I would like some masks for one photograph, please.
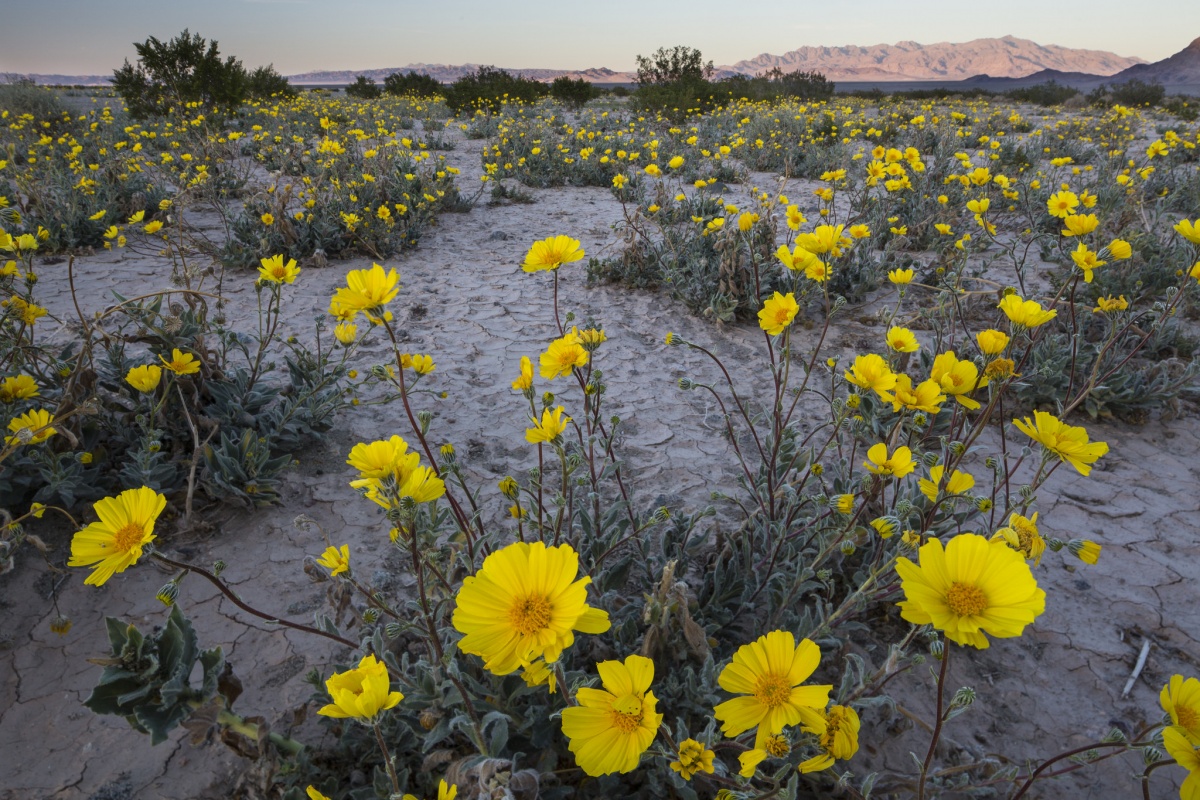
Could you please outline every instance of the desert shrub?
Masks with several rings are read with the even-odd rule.
[[[124,102],[130,115],[137,119],[163,115],[172,110],[181,111],[190,104],[219,108],[227,112],[235,110],[245,99],[248,86],[248,77],[240,61],[232,56],[221,59],[217,40],[208,41],[198,34],[190,34],[187,29],[166,43],[152,36],[144,42],[134,43],[138,62],[132,66],[127,59],[123,66],[114,72],[112,83],[114,89]]]
[[[419,97],[435,97],[441,95],[443,90],[443,85],[431,76],[424,73],[413,72],[405,73],[398,72],[387,75],[383,82],[383,91],[388,94],[396,96],[409,95]]]
[[[1088,99],[1094,105],[1108,105],[1115,104],[1138,107],[1156,106],[1162,103],[1166,93],[1164,87],[1160,84],[1134,79],[1123,83],[1110,85],[1102,85],[1089,94]]]
[[[1079,94],[1079,89],[1059,84],[1052,80],[1047,82],[1028,87],[1024,87],[1004,92],[1005,96],[1020,102],[1025,102],[1048,107],[1062,104]]]
[[[382,90],[376,84],[373,78],[363,75],[358,75],[353,82],[349,84],[344,88],[345,94],[349,97],[353,97],[359,99],[375,99],[381,96]]]
[[[548,90],[545,84],[489,66],[481,66],[475,72],[458,79],[444,90],[445,102],[456,115],[475,108],[490,113],[497,113],[504,105],[512,103],[531,103],[546,95]]]
[[[712,89],[719,96],[726,95],[735,100],[774,101],[787,98],[803,100],[824,100],[833,96],[836,86],[822,74],[814,71],[797,71],[785,73],[777,67],[759,76],[734,75],[715,82]]]
[[[550,86],[550,95],[560,102],[577,108],[581,107],[589,101],[599,96],[599,90],[588,81],[582,78],[574,79],[564,75],[553,80]]]
[[[255,287],[259,298],[257,332],[231,329],[208,285],[222,282],[189,266],[187,256],[171,239],[141,222],[121,228],[122,248],[172,255],[174,264],[163,276],[176,284],[128,298],[115,293],[106,311],[74,321],[79,335],[64,345],[35,341],[35,330],[56,319],[38,304],[33,270],[38,250],[36,236],[28,235],[15,249],[19,266],[2,277],[8,299],[3,306],[0,327],[6,334],[0,357],[10,381],[26,381],[27,389],[6,395],[5,410],[13,416],[38,413],[53,423],[53,436],[27,447],[13,439],[0,455],[0,504],[11,509],[50,504],[73,507],[77,502],[144,486],[177,500],[190,525],[194,502],[201,498],[252,506],[276,501],[280,474],[293,463],[295,453],[329,427],[335,414],[345,405],[346,360],[352,348],[332,346],[323,320],[317,323],[317,346],[300,343],[285,320],[285,295],[293,278],[281,256],[271,272],[265,266]]]
[[[65,110],[56,92],[50,89],[38,86],[32,79],[9,75],[0,85],[0,108],[14,117],[29,115],[36,119],[53,123],[60,122]]]
[[[297,91],[291,86],[286,77],[279,74],[272,65],[261,66],[250,72],[247,77],[247,97],[265,99],[275,97],[294,97]]]

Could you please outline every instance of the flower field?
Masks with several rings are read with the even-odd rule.
[[[453,113],[437,98],[356,99],[314,91],[221,114],[198,106],[139,123],[113,98],[86,96],[49,118],[0,111],[0,425],[0,569],[1,749],[14,755],[0,797],[504,798],[1200,797],[1199,461],[1200,128],[1165,111],[1114,106],[1043,107],[1009,101],[836,98],[645,112],[613,97],[573,107],[546,100]]]

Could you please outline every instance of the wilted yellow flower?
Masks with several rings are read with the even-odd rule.
[[[1068,425],[1053,415],[1043,411],[1035,411],[1033,419],[1013,420],[1013,424],[1024,433],[1042,445],[1046,452],[1070,463],[1082,475],[1089,476],[1092,464],[1109,451],[1108,443],[1100,442],[1090,443],[1086,428]]]
[[[335,718],[353,718],[370,723],[374,722],[380,712],[395,707],[404,697],[403,693],[390,691],[390,678],[385,664],[377,660],[374,655],[367,655],[361,659],[358,667],[333,675],[324,683],[333,702],[319,709],[317,714]]]
[[[564,410],[563,406],[557,406],[554,410],[544,409],[541,420],[531,419],[534,427],[526,429],[526,440],[531,443],[552,442],[566,430],[567,423],[571,421],[570,417],[562,418]]]
[[[1006,333],[993,329],[988,329],[979,332],[976,336],[977,343],[984,354],[991,356],[998,355],[1006,349],[1010,341],[1010,337]]]
[[[1121,239],[1114,239],[1107,247],[1110,256],[1116,260],[1124,260],[1130,258],[1132,254],[1132,250],[1131,246],[1128,242]]]
[[[715,753],[696,740],[689,738],[679,743],[676,760],[670,763],[671,769],[678,773],[685,780],[690,780],[698,771],[713,775],[714,771],[713,761]]]
[[[56,429],[52,427],[53,417],[50,413],[43,409],[33,409],[10,420],[7,429],[12,433],[4,439],[7,446],[20,445],[32,445],[41,443],[57,433]]]
[[[162,374],[162,368],[155,364],[137,366],[130,369],[126,377],[127,383],[140,392],[145,393],[153,392],[159,385]]]
[[[1022,553],[1027,560],[1032,560],[1035,566],[1040,565],[1040,560],[1046,548],[1046,541],[1041,537],[1036,523],[1038,515],[1036,512],[1029,518],[1015,512],[1010,515],[1009,525],[998,530],[992,540],[1003,540],[1012,548]]]
[[[1009,294],[1002,299],[998,306],[1014,326],[1033,328],[1044,324],[1057,316],[1057,310],[1045,310],[1036,300],[1026,300],[1015,294]]]
[[[350,557],[349,549],[348,545],[344,545],[339,548],[331,546],[326,549],[316,563],[330,570],[331,576],[336,576],[343,573],[349,573],[350,569],[349,561]]]
[[[1101,545],[1091,540],[1079,539],[1072,539],[1067,544],[1067,550],[1077,557],[1086,564],[1093,565],[1097,563],[1102,549]]]
[[[821,753],[802,762],[798,768],[801,773],[809,773],[823,770],[833,766],[835,760],[848,760],[857,753],[859,745],[859,732],[861,724],[857,712],[849,706],[833,705],[827,709],[803,710],[803,722],[802,731],[816,736]]]
[[[1126,310],[1128,307],[1128,302],[1123,294],[1117,297],[1104,296],[1097,299],[1097,306],[1092,310],[1096,313],[1113,313]]]
[[[918,485],[921,492],[931,502],[936,502],[940,492],[944,490],[947,495],[957,495],[965,493],[975,486],[975,480],[972,475],[955,469],[943,488],[939,488],[944,474],[945,466],[940,464],[930,467],[930,479],[920,479]]]
[[[862,464],[869,471],[882,477],[902,478],[911,473],[915,468],[910,448],[903,446],[899,447],[889,457],[886,443],[877,443],[869,449],[867,455],[868,461]]]
[[[356,340],[357,332],[357,325],[351,322],[342,321],[335,326],[334,332],[336,339],[343,345],[348,346]]]

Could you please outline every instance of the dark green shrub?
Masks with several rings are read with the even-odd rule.
[[[221,59],[217,41],[209,41],[185,29],[180,35],[165,43],[152,36],[144,42],[133,44],[139,57],[135,67],[126,60],[122,68],[114,71],[113,88],[124,101],[130,115],[138,119],[165,114],[173,109],[182,109],[189,103],[196,103],[226,111],[232,111],[241,105],[247,94],[249,78],[240,61],[232,56]]]
[[[388,94],[396,96],[409,95],[423,97],[430,97],[440,95],[443,91],[443,85],[431,76],[423,73],[402,73],[398,72],[387,75],[383,82],[383,91]]]
[[[547,94],[548,88],[545,84],[489,66],[480,66],[476,72],[462,77],[445,89],[446,104],[456,114],[471,108],[479,108],[494,112],[507,103],[515,102],[533,103]]]
[[[1111,86],[1101,85],[1088,96],[1088,100],[1094,105],[1102,105],[1119,104],[1129,106],[1156,106],[1162,103],[1165,97],[1165,88],[1160,84],[1147,82],[1136,79]]]
[[[296,95],[296,90],[291,86],[286,77],[279,74],[271,65],[260,67],[249,73],[247,80],[247,93],[249,97],[265,99],[274,96],[291,97]]]
[[[574,79],[564,75],[557,78],[550,84],[550,92],[551,96],[563,103],[580,108],[590,100],[599,96],[599,91],[588,81],[582,78]]]
[[[1015,89],[1006,92],[1005,96],[1017,101],[1031,103],[1041,106],[1049,106],[1060,105],[1080,93],[1078,89],[1060,84],[1052,80],[1037,85]]]
[[[706,81],[712,76],[714,69],[712,61],[704,62],[700,50],[680,45],[670,49],[660,48],[649,57],[637,55],[637,80],[640,87],[691,82]]]
[[[380,97],[382,92],[373,79],[364,75],[358,75],[353,83],[346,86],[344,91],[347,96],[362,99],[374,99]]]

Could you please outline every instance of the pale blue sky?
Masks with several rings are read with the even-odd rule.
[[[904,3],[864,0],[840,5],[809,0],[689,0],[614,0],[589,4],[534,0],[419,0],[0,0],[0,71],[103,75],[134,55],[132,42],[153,35],[166,39],[186,27],[219,41],[222,53],[237,55],[248,67],[271,62],[284,74],[321,69],[374,69],[417,63],[485,63],[499,66],[576,69],[604,66],[619,70],[633,68],[636,54],[648,54],[659,46],[681,44],[697,47],[719,65],[767,53],[780,54],[804,45],[868,45],[909,40],[927,43],[1013,35],[1042,43],[1101,50],[1155,61],[1177,52],[1200,34],[1200,2],[1175,3],[1152,13],[1139,13],[1125,0],[1092,0],[1085,8],[1036,0],[1010,0],[997,4],[967,4],[954,0],[915,0]]]

